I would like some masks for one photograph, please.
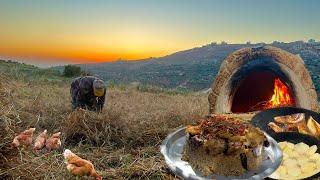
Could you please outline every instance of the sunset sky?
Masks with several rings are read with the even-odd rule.
[[[214,42],[226,41],[230,43],[261,42],[306,40],[312,38],[320,41],[320,1],[314,0],[272,0],[266,1],[246,0],[146,0],[82,1],[78,0],[60,1],[30,0],[26,1],[4,0],[0,2],[0,58],[17,60],[39,65],[111,61],[119,58],[129,60],[163,56],[175,52]]]

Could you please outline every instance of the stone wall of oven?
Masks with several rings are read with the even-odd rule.
[[[297,107],[314,110],[316,111],[318,108],[317,96],[314,85],[312,81],[308,71],[305,66],[303,61],[300,57],[278,48],[267,46],[263,47],[253,48],[244,48],[237,51],[231,54],[224,60],[216,77],[212,85],[212,91],[209,95],[209,99],[210,113],[230,113],[232,104],[232,88],[234,88],[232,85],[232,79],[234,76],[243,66],[252,61],[256,61],[260,58],[268,58],[275,63],[280,67],[281,73],[284,74],[289,81],[291,81],[293,89]]]

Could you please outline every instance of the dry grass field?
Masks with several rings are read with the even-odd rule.
[[[16,80],[0,75],[0,179],[80,179],[69,174],[65,166],[62,153],[65,148],[70,149],[80,156],[93,162],[98,172],[103,175],[103,179],[175,179],[176,177],[168,170],[160,153],[159,146],[168,133],[191,122],[195,119],[205,116],[208,112],[207,94],[200,95],[191,93],[177,94],[144,92],[133,87],[112,87],[108,89],[106,106],[102,113],[97,113],[83,110],[71,111],[68,81],[55,82]],[[30,127],[37,128],[35,136],[45,129],[50,133],[61,131],[63,145],[59,151],[53,152],[47,156],[41,154],[37,155],[28,149],[11,149],[10,144],[15,135]]]

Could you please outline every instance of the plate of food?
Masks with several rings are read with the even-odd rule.
[[[310,110],[300,108],[292,107],[283,107],[281,108],[275,108],[266,110],[259,113],[253,117],[251,122],[254,126],[258,127],[269,134],[270,136],[274,137],[277,133],[284,132],[297,132],[308,135],[313,136],[320,139],[320,114]]]
[[[315,179],[320,177],[320,145],[319,140],[312,136],[307,135],[296,132],[280,132],[275,135],[273,139],[277,140],[280,147],[283,152],[283,160],[281,164],[277,170],[272,174],[269,177],[273,179],[293,179],[291,180],[300,179]]]
[[[176,175],[186,179],[262,179],[269,176],[280,166],[282,158],[282,152],[276,141],[266,133],[248,123],[224,116],[218,115],[212,115],[200,121],[197,125],[181,128],[167,136],[160,148],[163,155],[168,166]]]

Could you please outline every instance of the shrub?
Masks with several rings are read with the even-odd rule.
[[[63,75],[67,77],[71,77],[80,76],[82,73],[81,68],[77,66],[73,65],[66,65],[64,69]]]

